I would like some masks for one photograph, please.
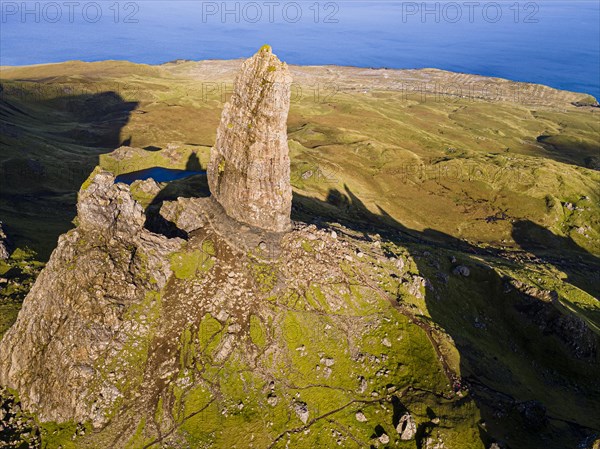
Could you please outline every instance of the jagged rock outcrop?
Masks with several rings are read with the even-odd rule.
[[[292,194],[290,182],[290,164],[287,140],[287,119],[290,102],[290,89],[292,80],[287,65],[281,62],[271,51],[270,47],[264,46],[251,58],[245,61],[234,85],[233,94],[229,102],[225,104],[208,168],[208,180],[212,195],[223,207],[229,216],[241,222],[270,231],[279,232],[287,231],[291,228],[290,217]]]
[[[135,343],[137,336],[152,333],[153,322],[134,319],[140,314],[151,316],[157,295],[172,274],[166,255],[178,249],[183,241],[154,234],[144,229],[144,210],[132,198],[127,185],[114,183],[114,177],[108,172],[96,171],[89,186],[83,187],[79,194],[77,228],[60,237],[58,245],[25,301],[16,322],[0,343],[0,384],[16,389],[24,406],[36,412],[42,420],[69,421],[92,421],[97,427],[106,421],[106,412],[121,395],[120,385],[126,380],[128,371],[126,351]],[[99,377],[98,369],[119,363],[120,369],[110,377]]]
[[[143,435],[144,444],[158,439],[168,447],[201,447],[185,442],[188,437],[204,441],[206,447],[229,447],[251,428],[262,447],[282,447],[289,437],[294,448],[352,444],[348,436],[330,428],[329,413],[353,426],[353,431],[363,442],[369,442],[373,426],[384,425],[389,443],[400,438],[393,430],[394,400],[404,400],[410,380],[427,376],[401,368],[413,363],[409,344],[420,340],[419,355],[436,358],[423,330],[408,321],[391,295],[375,285],[380,281],[395,295],[397,282],[412,283],[412,276],[398,269],[399,253],[390,258],[391,249],[364,242],[362,235],[338,226],[335,231],[298,223],[276,243],[281,249],[279,256],[266,262],[263,246],[251,229],[228,217],[215,201],[208,199],[182,199],[162,205],[165,216],[188,231],[186,243],[146,231],[142,207],[132,199],[128,186],[115,184],[111,173],[96,171],[79,193],[77,228],[62,236],[49,262],[26,299],[18,320],[0,343],[0,382],[17,390],[25,408],[36,412],[41,420],[91,422],[96,431],[76,436],[78,447],[143,447],[134,435]],[[256,247],[241,249],[230,235],[236,226]],[[448,382],[441,373],[431,380],[434,389],[443,389]],[[252,427],[239,427],[241,413]],[[311,432],[294,432],[299,426],[309,426]],[[434,393],[427,400],[436,403]],[[358,410],[365,416],[356,420]]]
[[[271,232],[240,224],[240,223],[226,214],[222,206],[212,198],[178,198],[177,201],[164,202],[160,210],[160,215],[165,222],[174,225],[176,229],[188,234],[200,229],[210,227],[224,241],[230,246],[244,252],[260,253],[264,259],[274,259],[280,252],[281,233]],[[164,229],[168,232],[172,228],[168,226]]]
[[[0,260],[5,260],[9,258],[10,254],[8,247],[9,245],[7,236],[3,229],[1,220],[0,223]]]

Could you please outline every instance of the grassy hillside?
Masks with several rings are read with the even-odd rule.
[[[387,255],[408,253],[414,262],[414,273],[428,280],[421,296],[395,291],[405,312],[428,329],[446,369],[466,385],[478,409],[464,416],[476,416],[483,444],[499,439],[512,448],[562,448],[590,442],[600,433],[598,336],[600,332],[600,201],[598,159],[600,152],[600,110],[589,97],[543,87],[432,70],[412,71],[369,70],[333,67],[292,67],[296,82],[288,124],[294,194],[293,218],[319,225],[340,223],[371,244],[377,240]],[[97,164],[118,174],[154,166],[185,168],[190,161],[205,168],[224,101],[231,89],[237,61],[180,62],[155,67],[110,61],[95,64],[71,63],[20,68],[2,68],[0,107],[2,151],[0,155],[0,216],[18,246],[30,246],[46,258],[61,233],[72,226],[76,190]],[[164,198],[194,195],[194,190],[184,184],[163,186]],[[179,398],[181,411],[194,412],[203,397]],[[402,289],[376,273],[368,273],[386,289]],[[138,192],[144,206],[155,201]],[[123,144],[133,147],[110,153]]]
[[[374,212],[379,206],[404,225],[417,230],[431,228],[468,241],[516,247],[512,232],[512,221],[529,220],[593,253],[600,252],[598,228],[593,212],[599,200],[596,185],[600,177],[593,167],[599,151],[599,108],[571,105],[585,97],[536,86],[437,71],[385,71],[328,67],[318,68],[292,68],[296,81],[289,121],[289,136],[296,191],[325,199],[329,189],[347,186]],[[3,174],[0,215],[21,241],[31,245],[47,257],[57,235],[64,230],[74,203],[73,194],[97,163],[99,155],[111,151],[124,143],[154,152],[171,144],[186,146],[204,156],[214,141],[221,108],[231,89],[237,62],[179,63],[156,67],[109,61],[89,64],[77,62],[19,68],[2,68],[3,89],[0,106],[3,130],[0,163]],[[45,235],[38,235],[37,213],[44,218]],[[575,205],[573,210],[565,208],[566,202]]]

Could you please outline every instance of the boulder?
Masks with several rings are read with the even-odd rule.
[[[468,277],[470,274],[470,270],[467,266],[461,265],[458,266],[453,269],[453,274],[459,276]]]
[[[301,421],[305,424],[307,423],[309,416],[309,411],[306,403],[302,402],[295,402],[293,406],[295,412]]]
[[[417,427],[415,421],[409,413],[405,413],[401,418],[396,428],[396,430],[399,435],[401,440],[410,440],[416,437],[415,436],[417,431]]]

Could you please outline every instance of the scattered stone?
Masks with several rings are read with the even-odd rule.
[[[363,376],[360,376],[359,379],[359,386],[358,390],[361,394],[365,393],[368,387],[368,384],[366,380]]]
[[[355,415],[356,420],[360,422],[367,422],[367,418],[366,417],[362,411],[357,411]]]
[[[405,413],[401,418],[396,428],[397,433],[400,435],[400,440],[410,440],[414,438],[416,434],[417,428],[415,421],[409,413]]]
[[[137,188],[142,192],[150,196],[156,196],[160,193],[161,189],[160,185],[152,178],[149,178],[144,180],[137,180],[132,183],[130,187],[132,189]]]
[[[229,334],[233,334],[238,333],[242,330],[242,326],[238,323],[233,323],[229,325],[227,331]]]
[[[330,358],[321,358],[320,363],[325,365],[325,366],[329,367],[333,366],[335,362],[334,359]]]
[[[463,265],[458,265],[460,266],[455,267],[453,271],[453,274],[459,276],[468,277],[470,274],[470,269],[467,267]]]
[[[388,444],[390,441],[390,440],[389,436],[385,433],[383,433],[378,439],[380,443],[384,444]]]
[[[407,287],[408,292],[412,295],[420,299],[424,299],[424,295],[421,290],[422,289],[420,288],[425,286],[426,282],[424,278],[420,276],[413,276],[412,281]]]
[[[226,322],[229,317],[229,313],[224,309],[221,309],[218,314],[217,313],[216,319],[222,322]]]
[[[309,414],[308,408],[306,403],[302,402],[295,402],[293,406],[295,412],[298,416],[301,421],[305,424],[308,422]]]
[[[397,267],[399,271],[403,271],[403,270],[405,266],[405,262],[403,258],[402,257],[398,257],[398,258],[396,261],[396,267]]]
[[[430,437],[427,438],[425,442],[425,448],[423,449],[444,449],[446,448],[444,443],[442,439],[438,435],[437,441]]]
[[[386,336],[382,341],[382,345],[386,347],[390,348],[392,345],[390,341]]]

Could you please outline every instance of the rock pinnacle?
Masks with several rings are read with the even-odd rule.
[[[292,194],[290,182],[290,164],[287,140],[287,119],[290,103],[290,88],[292,80],[288,67],[273,54],[269,46],[263,46],[253,57],[245,61],[235,81],[232,97],[223,110],[215,144],[212,149],[208,170],[208,181],[212,195],[223,207],[228,216],[239,221],[268,231],[279,232],[289,231],[291,224],[290,218]]]

